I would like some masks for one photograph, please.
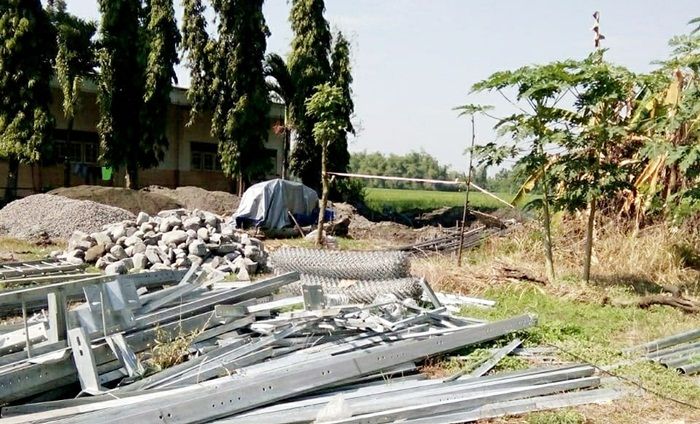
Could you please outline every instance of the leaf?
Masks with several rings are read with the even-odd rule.
[[[537,182],[543,177],[545,170],[549,166],[538,168],[538,170],[535,173],[531,174],[521,186],[510,203],[514,205],[518,203],[529,193],[535,188]]]

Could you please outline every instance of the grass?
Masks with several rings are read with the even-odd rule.
[[[381,188],[366,188],[365,202],[370,209],[380,212],[391,211],[400,213],[417,210],[426,211],[448,206],[448,207],[463,206],[465,197],[465,192],[452,192],[428,190],[389,189]],[[470,204],[473,208],[486,211],[491,211],[503,207],[502,203],[483,193],[470,191]],[[509,202],[512,196],[506,193],[496,193],[501,198]]]
[[[0,259],[5,260],[16,260],[18,261],[39,259],[47,257],[52,250],[62,250],[65,248],[65,244],[57,244],[49,246],[37,246],[36,244],[23,240],[7,237],[0,237]]]
[[[543,276],[543,260],[540,229],[536,226],[525,226],[513,232],[507,238],[491,240],[478,250],[470,251],[462,268],[454,267],[454,257],[429,257],[413,261],[413,272],[426,278],[435,288],[496,300],[497,306],[491,309],[465,308],[460,312],[467,316],[492,320],[528,313],[538,315],[538,325],[518,335],[526,346],[548,346],[556,349],[556,358],[563,362],[589,362],[599,366],[627,363],[638,358],[621,353],[623,349],[661,337],[695,328],[700,328],[700,317],[670,307],[656,306],[646,309],[611,306],[607,299],[633,299],[650,292],[658,292],[661,285],[680,287],[685,295],[692,298],[697,295],[700,276],[695,259],[699,244],[693,232],[657,225],[636,233],[626,231],[617,221],[597,226],[593,280],[589,285],[580,280],[583,219],[558,217],[555,226],[555,263],[559,279],[545,285],[503,278],[500,270],[503,264],[535,276]],[[667,400],[673,398],[700,408],[700,386],[691,378],[650,362],[639,362],[615,368],[614,373],[649,390],[641,390],[633,385],[631,395],[607,405],[590,405],[570,409],[530,414],[520,418],[502,418],[495,422],[557,423],[593,422],[638,423],[641,417],[657,419],[685,419],[698,417],[698,410]],[[459,364],[454,361],[432,364],[433,368],[443,368],[448,373],[460,369],[471,369],[485,354],[484,349],[496,346],[492,344],[466,352],[467,358]],[[512,362],[501,364],[504,369],[520,368],[523,364]]]

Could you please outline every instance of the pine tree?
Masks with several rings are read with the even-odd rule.
[[[331,77],[332,83],[342,91],[343,101],[342,117],[344,122],[345,130],[338,134],[339,138],[332,143],[329,148],[329,155],[334,172],[347,172],[348,167],[350,160],[350,155],[348,151],[347,132],[354,133],[354,128],[351,121],[352,116],[354,112],[354,103],[352,99],[352,92],[351,85],[353,80],[351,72],[351,65],[350,46],[348,41],[340,31],[336,35],[331,58]]]
[[[167,109],[170,102],[170,94],[173,82],[178,82],[173,66],[179,62],[177,47],[181,39],[176,23],[172,0],[150,0],[146,31],[148,54],[145,71],[145,82],[144,105],[141,116],[142,130],[139,166],[143,168],[153,167],[163,160],[168,141],[165,133],[167,121]]]
[[[76,111],[79,106],[79,96],[83,80],[94,76],[96,63],[95,46],[92,39],[97,29],[96,23],[84,20],[67,12],[65,0],[56,0],[49,3],[47,10],[57,33],[57,52],[54,65],[57,79],[62,92],[63,100],[62,106],[64,115],[67,120],[67,128],[66,143],[70,144]]]
[[[214,43],[210,39],[206,29],[207,27],[204,15],[205,8],[200,0],[183,0],[182,48],[185,52],[186,64],[190,71],[190,87],[187,94],[191,109],[189,124],[193,123],[194,119],[200,112],[213,108],[212,96],[213,74],[213,63],[212,65]]]
[[[15,197],[20,162],[35,162],[39,160],[41,147],[48,138],[53,123],[48,108],[50,101],[49,83],[51,76],[51,63],[55,50],[55,32],[39,0],[3,0],[0,4],[0,39],[2,43],[0,50],[0,156],[8,160],[9,167],[5,199],[9,200]]]
[[[175,22],[172,0],[149,0],[143,6],[141,0],[99,0],[102,19],[99,57],[100,73],[98,88],[98,102],[100,110],[100,120],[98,125],[101,141],[101,159],[107,164],[117,169],[126,166],[126,187],[135,189],[138,185],[138,169],[156,166],[162,159],[168,142],[165,136],[167,109],[170,102],[169,96],[172,82],[175,78],[173,67],[178,61],[177,48],[180,38]]]
[[[212,3],[218,19],[218,38],[213,43],[213,74],[211,80],[211,94],[214,107],[212,122],[212,133],[219,141],[219,152],[223,171],[228,177],[239,176],[239,192],[242,188],[241,182],[263,175],[269,169],[270,163],[264,147],[264,142],[267,138],[269,129],[268,115],[270,104],[263,69],[266,39],[269,34],[262,10],[263,0],[217,0]],[[195,93],[203,91],[202,87],[192,87]],[[190,23],[194,20],[191,16]]]
[[[320,153],[317,149],[313,135],[313,129],[317,119],[306,113],[306,101],[315,93],[318,86],[329,81],[331,74],[331,66],[329,60],[329,56],[331,48],[331,35],[328,23],[323,15],[325,9],[324,0],[293,0],[290,16],[291,25],[294,35],[292,42],[292,50],[288,61],[291,75],[296,84],[296,90],[292,108],[292,117],[296,131],[296,145],[292,155],[291,169],[306,185],[318,189],[319,185],[318,175],[321,164]]]
[[[101,142],[101,159],[107,164],[115,168],[126,167],[126,188],[133,188],[137,187],[137,173],[139,165],[141,130],[140,121],[144,95],[144,52],[140,22],[142,11],[140,0],[98,0],[102,17],[101,28],[101,48],[98,55],[100,70],[98,89],[98,102],[100,110],[100,118],[98,126]]]

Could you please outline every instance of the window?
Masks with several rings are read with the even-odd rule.
[[[217,149],[217,143],[195,142],[190,142],[191,156],[191,170],[217,171],[221,171],[221,165]]]
[[[54,152],[54,160],[58,163],[64,162],[67,158],[70,162],[92,164],[97,164],[99,153],[99,139],[97,133],[93,132],[79,131],[74,130],[70,132],[70,143],[67,142],[69,135],[67,130],[59,129],[54,129],[54,142],[53,146]]]

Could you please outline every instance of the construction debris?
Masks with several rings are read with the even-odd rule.
[[[77,231],[71,235],[66,252],[56,252],[55,257],[74,263],[90,263],[110,274],[125,274],[132,271],[151,270],[186,269],[193,265],[206,265],[223,272],[237,274],[240,280],[249,280],[251,275],[266,270],[267,254],[261,241],[235,229],[225,224],[220,216],[205,211],[177,209],[168,211],[163,211],[154,216],[142,212],[133,220],[127,220],[105,226],[102,231],[88,233]]]
[[[692,375],[700,373],[700,329],[696,329],[655,340],[628,350],[631,352],[641,352],[645,359],[659,363],[668,368],[674,369],[683,374]]]
[[[302,283],[296,270],[246,284],[222,282],[224,274],[210,267],[192,266],[188,271],[146,272],[138,274],[80,278],[0,293],[1,305],[19,304],[25,319],[24,329],[5,331],[0,327],[0,399],[3,422],[128,423],[142,422],[297,423],[301,422],[374,423],[402,420],[409,422],[459,422],[502,414],[605,401],[621,396],[619,392],[598,388],[601,383],[592,366],[572,364],[504,373],[487,374],[497,363],[522,343],[517,338],[501,348],[469,375],[459,375],[447,380],[428,380],[417,369],[424,360],[512,335],[536,324],[534,316],[524,315],[491,323],[452,315],[441,302],[455,304],[466,299],[434,292],[425,280],[417,284],[429,300],[419,305],[410,295],[402,299],[387,291],[368,301],[358,302],[341,289],[328,293],[322,284]],[[404,254],[370,252],[376,268],[402,270]],[[334,257],[329,273],[350,272],[338,264],[361,257],[357,251]],[[48,312],[28,317],[27,305],[47,298]],[[276,294],[280,289],[295,285],[302,287],[302,296]],[[163,369],[155,361],[164,355],[176,359]],[[279,256],[299,258],[303,251]],[[75,295],[81,292],[84,303],[76,302]]]

